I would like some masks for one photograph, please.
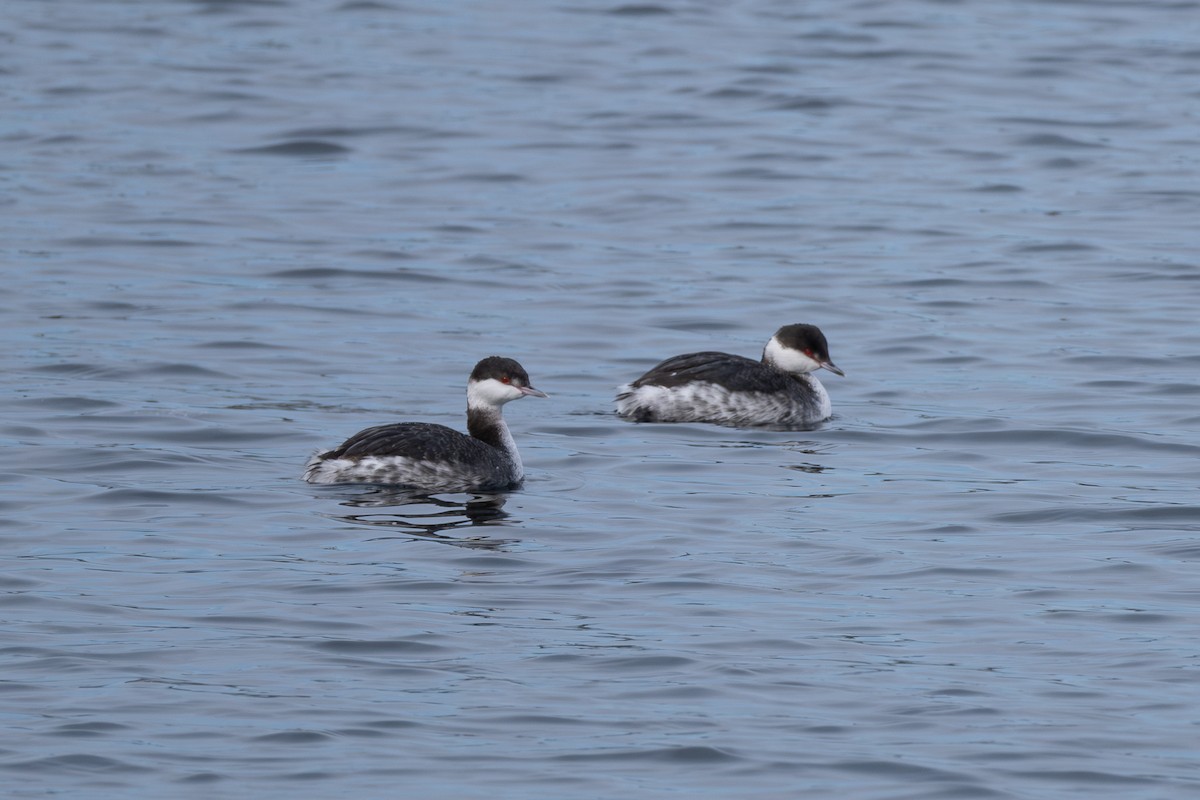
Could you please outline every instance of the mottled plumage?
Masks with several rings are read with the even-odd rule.
[[[389,484],[430,492],[504,489],[519,485],[524,475],[521,459],[501,413],[502,405],[521,396],[547,396],[530,386],[527,372],[514,360],[492,356],[483,360],[475,367],[468,383],[468,436],[441,424],[414,422],[387,424],[365,429],[351,437],[337,448],[313,457],[307,465],[304,478],[312,483],[335,483],[352,482]]]
[[[726,353],[706,351],[668,358],[631,383],[621,386],[616,397],[617,414],[634,422],[705,422],[740,427],[762,426],[799,427],[809,426],[831,416],[831,403],[823,385],[810,373],[822,367],[841,375],[842,371],[830,361],[826,337],[813,325],[789,325],[779,329],[766,346],[761,361]]]

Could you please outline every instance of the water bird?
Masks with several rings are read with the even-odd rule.
[[[793,428],[809,426],[828,418],[832,414],[831,401],[823,385],[812,373],[821,367],[843,377],[845,373],[830,360],[826,337],[816,325],[794,324],[781,327],[766,344],[760,361],[728,353],[706,351],[675,356],[665,360],[634,381],[619,387],[615,400],[617,415],[633,422],[704,422],[735,427],[774,426]]]
[[[526,370],[514,359],[492,356],[480,360],[471,372],[467,386],[467,435],[437,423],[406,422],[381,425],[362,430],[334,449],[311,457],[303,477],[309,483],[362,483],[385,484],[427,492],[445,492],[507,489],[519,485],[524,477],[523,463],[502,413],[503,404],[525,397],[548,397],[532,386]]]

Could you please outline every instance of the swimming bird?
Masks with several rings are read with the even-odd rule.
[[[308,463],[303,478],[312,483],[368,483],[393,485],[428,492],[444,492],[507,489],[521,484],[524,474],[521,458],[500,410],[505,403],[528,396],[547,398],[546,394],[532,386],[526,370],[514,359],[492,356],[480,360],[471,373],[467,385],[467,435],[437,423],[407,422],[380,425],[362,430],[334,449],[314,456]]]
[[[760,361],[722,352],[697,352],[668,358],[631,383],[621,386],[615,399],[617,415],[634,422],[705,422],[736,427],[773,426],[796,428],[810,426],[831,416],[831,401],[821,382],[812,373],[821,367],[841,376],[845,373],[830,360],[826,338],[816,325],[794,324],[781,327],[766,344]]]

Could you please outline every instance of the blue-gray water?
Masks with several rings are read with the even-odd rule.
[[[2,361],[0,776],[12,797],[852,798],[1184,798],[1200,793],[1200,499],[1200,223],[1200,2],[527,2],[126,2],[6,0],[0,11],[0,349]],[[416,418],[462,427],[466,373],[480,356],[515,356],[550,397],[507,407],[530,476],[523,490],[495,499],[449,495],[413,505],[380,488],[308,486],[297,479],[307,456],[370,424]],[[795,321],[821,325],[845,379],[823,373],[836,417],[803,433],[623,423],[610,414],[612,389],[668,355],[711,348],[756,355],[774,328]]]

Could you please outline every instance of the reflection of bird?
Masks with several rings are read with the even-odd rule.
[[[843,371],[830,361],[826,338],[816,325],[796,324],[781,327],[765,346],[761,361],[721,352],[702,352],[676,356],[665,360],[631,383],[620,387],[616,399],[617,413],[623,418],[637,422],[707,422],[732,426],[756,426],[761,425],[806,426],[831,416],[830,399],[822,384],[811,373],[821,367],[843,376]]]
[[[337,517],[343,521],[396,531],[405,538],[410,537],[473,549],[500,549],[515,540],[486,536],[472,530],[509,517],[503,509],[507,499],[505,494],[477,494],[465,502],[428,495],[420,495],[398,487],[375,486],[371,492],[342,500],[341,505],[354,508],[387,509],[386,513],[356,513]]]
[[[522,461],[500,410],[505,403],[527,396],[546,397],[544,393],[532,387],[526,370],[515,360],[493,356],[481,360],[470,374],[467,390],[467,425],[469,436],[439,424],[414,422],[388,424],[362,430],[333,450],[314,456],[308,463],[303,477],[311,483],[370,483],[394,485],[428,492],[502,489],[517,486],[524,477]]]

